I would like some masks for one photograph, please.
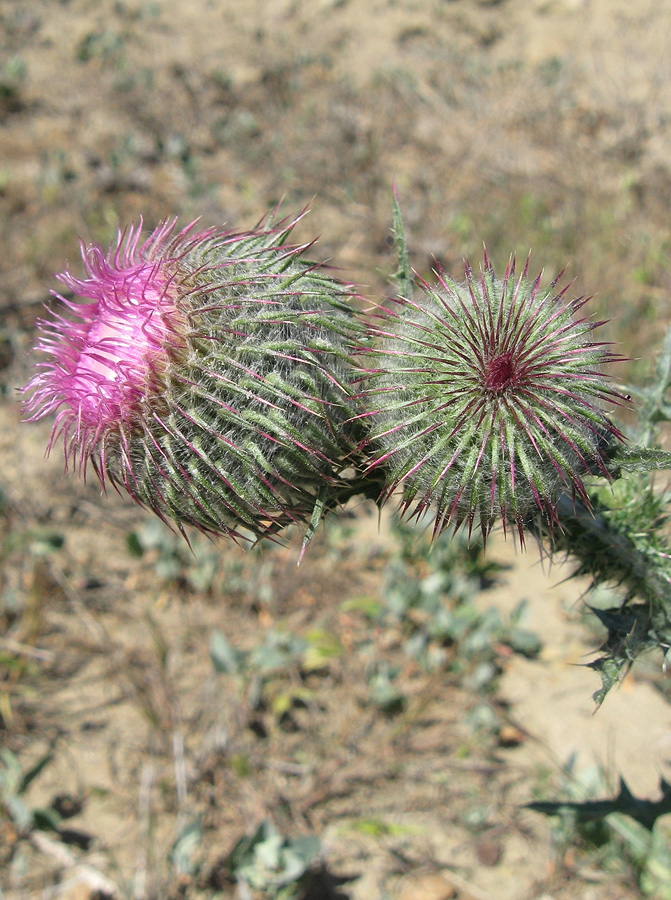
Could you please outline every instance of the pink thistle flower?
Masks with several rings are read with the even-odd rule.
[[[477,519],[484,541],[497,520],[515,525],[523,545],[525,519],[540,510],[552,528],[555,521],[558,496],[566,492],[589,505],[583,479],[593,473],[609,476],[604,448],[610,439],[623,437],[604,412],[606,402],[618,404],[624,398],[608,386],[601,367],[619,359],[601,343],[591,341],[591,332],[601,324],[577,315],[590,298],[564,299],[568,286],[555,293],[560,276],[544,289],[540,288],[541,274],[534,282],[528,281],[528,262],[517,281],[512,259],[502,281],[497,279],[485,253],[484,267],[478,280],[466,262],[465,283],[457,285],[440,270],[436,287],[420,280],[421,296],[417,301],[400,298],[371,331],[376,346],[367,351],[369,386],[363,396],[369,427],[370,469],[382,468],[386,480],[383,501],[402,488],[401,512],[419,517],[430,508],[435,514],[434,534],[468,523],[469,535]]]
[[[234,233],[215,228],[197,232],[193,223],[178,232],[175,221],[163,223],[142,242],[140,226],[126,229],[106,255],[98,245],[81,246],[86,277],[76,278],[67,270],[57,277],[78,300],[55,295],[67,315],[57,312],[37,324],[42,334],[36,349],[46,355],[25,390],[28,421],[56,414],[48,451],[62,437],[67,465],[85,472],[90,461],[105,488],[107,480],[181,529],[187,523],[208,532],[236,535],[240,526],[261,537],[291,522],[310,518],[320,486],[335,481],[354,445],[348,422],[358,410],[348,384],[350,369],[349,350],[357,325],[349,304],[350,290],[301,257],[307,247],[286,247],[285,241],[297,220],[260,224],[250,232]]]

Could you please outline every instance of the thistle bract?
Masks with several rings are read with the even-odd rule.
[[[437,285],[420,282],[417,300],[398,299],[371,333],[377,347],[367,352],[369,386],[364,396],[370,430],[371,467],[383,467],[386,474],[385,500],[401,487],[403,512],[420,515],[430,508],[435,514],[435,534],[450,526],[479,524],[485,540],[495,521],[515,525],[523,543],[525,518],[539,509],[553,526],[558,495],[565,491],[588,502],[582,479],[591,472],[608,475],[603,449],[610,436],[622,437],[603,412],[606,400],[617,402],[620,396],[608,386],[601,366],[617,358],[590,336],[599,323],[579,316],[586,299],[565,300],[566,289],[556,292],[558,278],[545,288],[528,278],[528,263],[519,279],[512,260],[502,280],[497,278],[485,254],[484,267],[478,279],[466,263],[465,283],[456,283],[439,271]]]
[[[349,348],[357,326],[350,303],[351,291],[301,256],[306,247],[289,247],[284,244],[296,220],[261,224],[251,232],[197,231],[194,223],[179,231],[175,221],[163,223],[143,242],[140,227],[129,227],[106,254],[98,245],[82,246],[86,277],[79,279],[68,272],[56,276],[76,298],[70,301],[57,294],[62,311],[39,323],[42,336],[37,348],[46,356],[27,388],[25,409],[30,420],[56,413],[49,449],[59,437],[63,438],[66,464],[85,471],[89,461],[103,482],[122,488],[165,520],[193,525],[204,531],[236,535],[240,527],[258,535],[270,534],[288,523],[309,518],[320,488],[336,481],[354,444],[349,421],[358,410],[350,388]]]

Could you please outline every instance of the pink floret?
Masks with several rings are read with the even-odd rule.
[[[84,462],[88,449],[108,431],[124,427],[133,421],[155,371],[161,367],[174,334],[175,304],[170,275],[163,259],[152,258],[171,235],[173,225],[163,224],[140,246],[141,223],[121,234],[106,256],[99,245],[81,246],[86,276],[80,280],[67,271],[56,276],[79,300],[68,300],[52,291],[73,318],[56,313],[38,323],[42,336],[36,348],[48,357],[37,366],[38,372],[24,389],[29,398],[25,406],[29,420],[36,420],[57,412],[48,452],[60,433],[65,439],[67,463],[74,452]]]

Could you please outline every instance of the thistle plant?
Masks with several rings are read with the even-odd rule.
[[[363,396],[369,428],[369,468],[385,479],[381,502],[401,488],[401,512],[435,515],[434,536],[448,525],[472,527],[477,516],[484,541],[499,515],[503,525],[512,520],[523,544],[525,531],[536,537],[541,551],[564,556],[574,562],[574,574],[591,577],[589,590],[607,584],[613,589],[613,607],[594,611],[608,633],[597,659],[589,664],[601,675],[602,687],[593,695],[598,704],[638,656],[646,650],[662,650],[665,668],[671,657],[671,564],[669,492],[655,485],[654,470],[671,469],[671,454],[659,446],[659,425],[671,421],[671,328],[663,345],[655,381],[649,388],[620,390],[610,385],[602,367],[620,359],[602,342],[593,342],[590,333],[600,325],[579,314],[587,299],[565,301],[566,289],[556,292],[558,278],[544,289],[528,280],[528,267],[514,280],[512,263],[500,282],[487,259],[478,281],[467,264],[465,283],[456,283],[440,272],[437,285],[429,285],[411,273],[398,199],[394,197],[394,227],[399,261],[396,279],[400,291],[393,308],[371,331],[372,346],[366,349],[369,385]],[[625,439],[606,411],[629,402],[633,393],[639,422]]]
[[[565,497],[560,498],[558,512],[562,527],[546,534],[537,520],[531,523],[532,529],[550,552],[564,554],[574,563],[574,574],[591,578],[586,600],[593,589],[605,584],[613,586],[612,605],[605,609],[591,608],[607,633],[596,660],[588,664],[601,676],[602,687],[594,693],[594,699],[599,703],[638,657],[646,651],[662,650],[665,671],[671,661],[671,492],[667,484],[655,479],[654,469],[671,469],[671,454],[659,446],[659,425],[671,421],[671,406],[668,397],[671,386],[671,328],[667,333],[658,361],[656,377],[650,386],[642,389],[629,388],[637,401],[638,422],[631,432],[629,444],[617,446],[609,462],[612,484],[596,481],[589,489],[589,508],[580,502],[570,506]]]
[[[419,517],[429,508],[435,516],[434,533],[466,523],[470,534],[477,519],[484,540],[497,520],[505,529],[512,523],[524,544],[524,521],[538,510],[553,527],[559,494],[567,493],[590,505],[583,479],[594,472],[610,477],[603,448],[623,436],[606,415],[606,406],[624,398],[607,383],[603,367],[617,359],[603,342],[594,342],[591,334],[599,324],[581,314],[589,298],[566,300],[567,287],[556,291],[560,276],[542,289],[540,275],[531,282],[527,262],[519,278],[512,259],[502,279],[497,278],[485,252],[484,265],[478,278],[466,262],[464,283],[455,282],[438,267],[436,285],[416,278],[414,296],[398,296],[377,315],[381,321],[370,330],[374,346],[366,354],[369,384],[363,396],[370,428],[371,468],[381,467],[385,473],[384,500],[402,490],[401,511]]]
[[[643,649],[658,648],[671,655],[671,559],[667,495],[656,488],[651,471],[671,467],[671,455],[659,447],[658,424],[671,420],[671,331],[663,348],[656,384],[637,393],[639,424],[626,439],[609,416],[631,398],[609,381],[608,369],[619,357],[593,334],[601,324],[585,313],[588,298],[569,299],[569,287],[530,278],[528,262],[517,276],[513,260],[500,279],[486,256],[478,277],[467,263],[464,281],[455,281],[438,268],[434,284],[412,275],[397,199],[393,223],[399,255],[398,295],[377,311],[366,331],[351,302],[354,290],[304,258],[311,245],[289,246],[286,242],[297,220],[263,221],[250,232],[233,232],[165,222],[143,240],[140,226],[125,230],[106,254],[97,244],[82,248],[86,276],[57,275],[74,299],[55,294],[60,309],[39,323],[42,360],[24,392],[26,418],[56,417],[48,449],[62,439],[67,467],[95,473],[183,532],[190,525],[210,534],[273,536],[291,522],[307,522],[304,550],[323,512],[358,495],[383,503],[398,495],[402,515],[432,515],[434,537],[449,527],[480,531],[484,542],[498,521],[523,543],[530,532],[544,549],[575,559],[577,572],[620,589],[612,608],[597,613],[609,634],[594,665],[603,677],[598,702]]]
[[[163,223],[143,240],[140,225],[122,232],[107,254],[96,243],[82,248],[85,272],[83,279],[66,271],[57,277],[76,299],[55,294],[61,309],[39,323],[42,361],[25,391],[25,410],[29,421],[56,414],[49,450],[59,438],[63,439],[66,465],[85,473],[90,463],[104,487],[108,482],[180,529],[189,524],[205,532],[237,536],[241,529],[257,536],[271,535],[290,522],[309,520],[324,491],[336,484],[355,444],[357,403],[349,386],[351,378],[350,347],[358,327],[351,306],[351,291],[303,256],[310,245],[291,247],[285,243],[297,219],[262,222],[253,231],[237,233],[215,228],[197,232],[195,222],[179,231],[175,220]]]

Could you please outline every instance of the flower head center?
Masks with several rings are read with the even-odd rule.
[[[82,427],[97,430],[132,421],[157,369],[166,361],[166,345],[175,343],[173,324],[176,315],[169,278],[162,265],[149,261],[104,257],[100,248],[94,245],[88,249],[86,257],[88,278],[80,280],[66,272],[58,277],[74,294],[86,302],[67,303],[76,320],[62,325],[62,338],[52,350],[58,373],[58,404],[66,407]]]
[[[489,393],[496,394],[500,394],[508,388],[515,385],[518,380],[519,373],[516,368],[513,353],[509,352],[495,354],[487,361],[484,374],[484,384],[485,388]]]

